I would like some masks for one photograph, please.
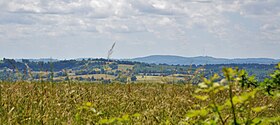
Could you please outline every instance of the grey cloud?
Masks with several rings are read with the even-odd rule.
[[[148,14],[152,14],[167,15],[171,15],[175,13],[172,10],[172,8],[166,8],[168,7],[164,8],[168,5],[164,5],[168,3],[164,3],[163,8],[156,8],[156,3],[154,3],[154,5],[146,1],[133,1],[132,4],[132,6],[136,9],[141,13]],[[162,3],[157,3],[160,4]]]
[[[256,16],[265,16],[263,15],[270,16],[272,15],[277,16],[279,14],[280,10],[280,1],[278,0],[271,0],[270,2],[261,0],[258,1],[249,3],[243,6],[243,12],[246,14]]]
[[[269,40],[274,42],[278,42],[276,43],[280,44],[279,39],[280,41],[280,35],[279,37],[280,31],[280,26],[279,22],[278,24],[274,23],[276,24],[266,24],[261,27],[260,30],[263,35],[263,39],[265,40]]]
[[[279,31],[280,33],[280,25],[278,24],[266,24],[262,26],[261,29],[261,30],[272,31]]]

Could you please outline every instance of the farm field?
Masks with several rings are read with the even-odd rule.
[[[195,86],[180,84],[144,83],[128,84],[119,84],[115,83],[109,84],[84,83],[74,82],[70,84],[66,83],[38,83],[22,82],[12,83],[2,82],[0,85],[0,105],[0,123],[5,124],[79,124],[193,124],[188,121],[187,115],[189,111],[198,109],[205,106],[209,105],[209,101],[202,100],[198,99],[193,96],[197,87]],[[246,112],[244,111],[245,114],[251,113],[251,118],[273,117],[280,116],[280,98],[273,98],[260,92],[255,95],[250,102],[251,106],[255,107],[263,105],[270,105],[264,110],[256,113],[252,111]],[[227,91],[221,91],[213,97],[217,104],[223,104],[229,95]],[[226,123],[229,124],[233,116],[231,114],[227,109],[223,112],[223,117],[228,119]],[[202,117],[200,119],[211,120],[214,116],[210,114]],[[246,90],[235,89],[236,93],[249,90]],[[239,114],[238,118],[242,118],[242,114]],[[275,124],[280,124],[277,120]]]
[[[161,76],[137,76],[137,82],[163,82],[168,81],[173,82],[171,81],[177,82],[179,80],[184,80],[184,77],[168,76],[163,77]]]

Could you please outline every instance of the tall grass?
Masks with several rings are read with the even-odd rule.
[[[107,123],[138,124],[163,124],[167,123],[174,124],[179,124],[185,121],[186,115],[189,111],[209,105],[209,102],[198,99],[193,96],[196,86],[187,86],[180,84],[164,84],[150,83],[128,84],[107,84],[73,83],[72,84],[64,83],[51,84],[49,83],[31,83],[19,82],[15,83],[3,82],[0,85],[0,123],[3,124],[90,124]],[[252,100],[252,105],[255,107],[261,103],[273,107],[257,115],[263,117],[271,117],[280,115],[279,99],[273,99],[259,92]],[[222,91],[211,98],[218,103],[227,100],[228,95],[228,91]],[[231,114],[230,112],[223,112],[225,117]],[[130,85],[130,90],[126,89]]]

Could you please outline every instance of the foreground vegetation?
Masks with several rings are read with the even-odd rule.
[[[211,78],[206,78],[202,76],[199,85],[192,85],[192,79],[188,82],[182,84],[152,83],[129,83],[131,82],[121,83],[117,81],[109,84],[78,82],[68,80],[64,82],[36,81],[0,82],[0,123],[3,124],[214,124],[236,124],[234,125],[243,124],[247,125],[252,124],[280,124],[280,92],[280,64],[278,64],[275,71],[267,78],[263,82],[258,82],[253,76],[249,76],[245,70],[240,70],[237,68],[223,68],[223,75],[214,74]]]
[[[113,123],[136,124],[158,124],[162,123],[167,124],[177,124],[181,123],[190,124],[196,121],[196,119],[188,119],[190,111],[193,111],[208,106],[210,102],[198,98],[194,95],[195,87],[187,85],[171,84],[157,84],[153,83],[137,84],[95,84],[83,83],[75,84],[59,83],[55,84],[49,83],[30,83],[20,82],[15,84],[7,83],[1,83],[0,115],[0,123],[9,124],[76,124]],[[269,118],[271,117],[280,116],[280,99],[269,96],[260,92],[255,95],[250,102],[250,107],[257,107],[268,106],[265,110],[261,110],[258,112],[244,110],[244,114],[251,113],[251,118]],[[223,90],[211,97],[216,103],[221,104],[229,98],[229,93]],[[208,120],[214,115],[197,116],[204,112],[192,112],[199,119]],[[226,122],[229,123],[232,118],[231,112],[226,110],[223,112],[224,118],[230,119]],[[235,93],[241,93],[248,90],[235,89]],[[279,121],[274,121],[279,124]],[[238,116],[239,118],[243,116]]]

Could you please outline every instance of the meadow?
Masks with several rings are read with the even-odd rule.
[[[197,87],[192,85],[176,84],[148,83],[126,84],[115,83],[111,84],[74,83],[52,83],[48,82],[40,83],[21,82],[13,83],[1,82],[0,115],[0,123],[3,124],[193,124],[188,117],[188,112],[209,105],[209,101],[202,100],[193,96]],[[272,98],[272,97],[260,92],[255,95],[250,102],[253,107],[264,105],[268,105],[267,109],[256,113],[249,111],[243,113],[252,113],[251,118],[262,117],[271,117],[280,116],[280,98]],[[224,90],[219,92],[213,97],[217,104],[224,103],[230,94]],[[231,122],[232,114],[226,110],[223,113],[224,117],[230,119],[225,123],[228,124]],[[236,93],[248,90],[240,90],[236,89]],[[205,119],[210,121],[213,116],[209,114],[209,119]],[[280,123],[276,121],[275,125]]]

